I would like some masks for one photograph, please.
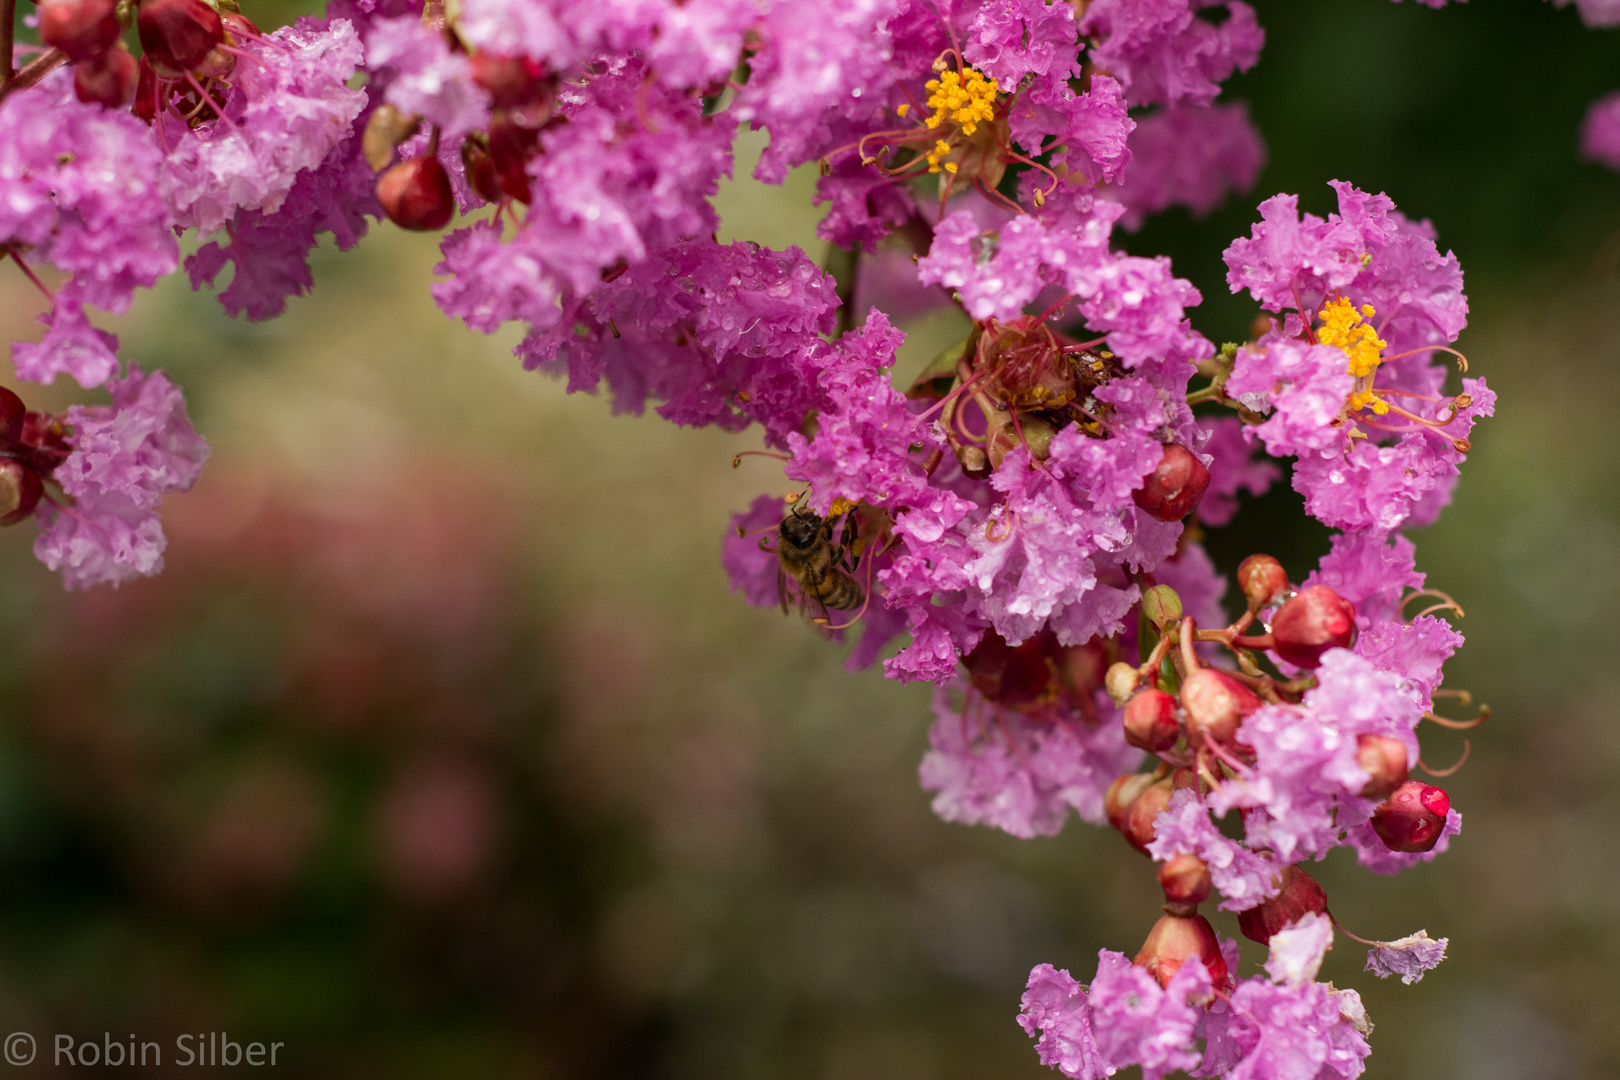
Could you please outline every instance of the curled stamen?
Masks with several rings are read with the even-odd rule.
[[[792,461],[790,456],[772,452],[756,450],[738,452],[732,459],[731,466],[735,469],[740,466],[742,456],[762,456],[784,461]]]
[[[1429,345],[1390,356],[1386,356],[1381,359],[1385,362],[1429,351],[1442,351],[1450,353],[1457,357],[1459,370],[1465,372],[1469,370],[1467,357],[1459,351],[1446,346],[1436,345]]]
[[[1428,589],[1421,589],[1412,592],[1403,597],[1397,609],[1397,614],[1404,617],[1405,608],[1410,601],[1422,596],[1428,596],[1440,599],[1442,603],[1427,608],[1407,620],[1409,624],[1419,618],[1440,610],[1454,610],[1460,618],[1466,615],[1456,601],[1447,594],[1438,590]]]
[[[1471,750],[1470,740],[1464,739],[1464,749],[1461,756],[1453,766],[1442,770],[1436,770],[1427,766],[1420,757],[1417,766],[1427,774],[1436,778],[1444,778],[1455,774],[1464,764],[1468,758]]]
[[[1472,701],[1472,695],[1470,691],[1463,689],[1435,689],[1430,696],[1435,698],[1444,697],[1458,699],[1459,703],[1464,706],[1470,705]]]
[[[1481,705],[1480,713],[1475,719],[1468,721],[1459,721],[1441,717],[1431,711],[1425,712],[1423,719],[1433,722],[1447,728],[1455,730],[1467,730],[1478,726],[1486,721],[1490,715],[1490,709],[1488,705]]]
[[[994,529],[998,519],[992,518],[986,521],[985,530],[985,538],[992,543],[1000,543],[1010,538],[1014,530],[1013,514],[1009,513],[1005,523],[1007,528],[999,535],[994,534]]]

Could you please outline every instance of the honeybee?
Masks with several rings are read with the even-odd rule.
[[[812,601],[819,605],[824,617],[828,610],[851,610],[862,606],[866,599],[864,589],[845,568],[855,569],[847,560],[847,543],[834,544],[834,519],[826,519],[797,505],[779,523],[777,549],[779,560],[778,584],[782,610],[787,613],[789,598],[788,578],[792,578],[797,584],[799,606],[803,609]],[[851,512],[846,518],[843,540],[847,541],[855,523]]]

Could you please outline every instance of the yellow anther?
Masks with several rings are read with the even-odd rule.
[[[1371,386],[1372,377],[1382,362],[1381,351],[1388,344],[1379,338],[1372,327],[1363,322],[1363,316],[1370,318],[1377,314],[1371,305],[1363,305],[1359,314],[1348,300],[1341,297],[1323,306],[1320,313],[1322,324],[1316,331],[1318,343],[1338,347],[1347,354],[1348,373],[1357,380],[1357,387],[1348,404],[1351,410],[1369,407],[1376,413],[1387,413],[1388,406],[1378,399]]]
[[[903,118],[908,115],[911,107],[909,103],[903,103],[897,107],[897,114]]]
[[[968,67],[960,71],[948,70],[941,72],[938,78],[929,80],[924,86],[929,92],[927,104],[931,111],[926,123],[929,128],[940,128],[952,124],[958,126],[964,136],[973,136],[979,123],[992,121],[994,114],[994,105],[998,90],[995,80],[988,78],[974,68]]]

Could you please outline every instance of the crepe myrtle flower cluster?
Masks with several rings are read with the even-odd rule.
[[[1242,0],[458,0],[331,0],[325,16],[264,34],[229,0],[43,0],[38,13],[38,55],[0,80],[0,244],[49,299],[42,340],[12,346],[19,378],[106,388],[112,401],[46,416],[9,391],[0,401],[0,523],[39,519],[38,555],[75,587],[151,574],[161,566],[160,498],[193,485],[208,452],[172,382],[121,362],[86,309],[115,312],[180,264],[178,234],[199,238],[183,267],[199,289],[232,272],[218,299],[230,314],[266,319],[310,286],[307,254],[322,231],[347,249],[375,218],[445,234],[432,295],[446,313],[485,333],[517,322],[522,364],[611,395],[615,410],[736,431],[756,425],[794,490],[761,496],[731,523],[721,558],[749,603],[801,609],[830,636],[860,628],[849,664],[935,685],[935,721],[920,776],[940,816],[1029,836],[1055,833],[1071,814],[1114,826],[1158,864],[1167,908],[1134,961],[1106,951],[1089,987],[1045,965],[1033,972],[1021,1019],[1044,1061],[1077,1078],[1127,1066],[1245,1077],[1359,1075],[1370,1027],[1355,995],[1314,981],[1336,925],[1302,862],[1346,845],[1375,873],[1394,873],[1442,852],[1461,824],[1444,791],[1420,781],[1419,723],[1466,725],[1435,713],[1443,661],[1461,644],[1400,530],[1431,522],[1449,500],[1476,421],[1494,408],[1482,379],[1446,388],[1467,308],[1458,261],[1386,198],[1335,181],[1336,211],[1322,219],[1278,194],[1225,253],[1229,286],[1258,305],[1250,339],[1215,347],[1188,318],[1201,296],[1164,258],[1125,254],[1113,235],[1174,204],[1200,215],[1254,183],[1265,152],[1242,104],[1219,99],[1223,80],[1257,63],[1265,34]],[[769,184],[813,166],[830,271],[797,250],[718,242],[714,196],[742,124],[770,135],[754,175]],[[1277,481],[1285,458],[1308,512],[1338,532],[1319,568],[1296,585],[1274,559],[1256,554],[1238,570],[1242,615],[1223,614],[1225,583],[1196,539]],[[903,335],[889,318],[933,299],[960,306],[972,330],[902,390],[891,379]],[[1264,976],[1238,978],[1236,953],[1196,911],[1213,893],[1272,954]],[[1424,934],[1372,946],[1369,969],[1415,981],[1445,949]],[[1241,841],[1215,826],[1235,810]]]

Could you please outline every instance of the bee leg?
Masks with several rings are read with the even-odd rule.
[[[777,581],[780,607],[784,615],[789,614],[789,600],[787,582],[787,576],[783,570],[779,567]]]

